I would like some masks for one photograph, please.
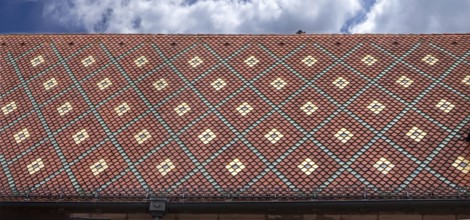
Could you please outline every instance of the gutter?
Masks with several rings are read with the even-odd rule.
[[[457,211],[462,212],[470,212],[470,200],[369,200],[347,201],[336,201],[330,200],[328,201],[274,201],[252,202],[235,202],[231,201],[219,202],[165,202],[166,213],[277,213],[275,214],[286,213],[293,214],[298,213],[300,214],[324,212],[330,213],[361,212],[392,212],[399,211],[427,213],[437,212],[453,213]],[[113,213],[134,213],[132,212],[148,213],[151,201],[112,202],[97,201],[57,202],[38,202],[32,201],[10,202],[4,201],[0,203],[0,212],[15,209],[40,209],[61,210],[71,213],[90,212]]]

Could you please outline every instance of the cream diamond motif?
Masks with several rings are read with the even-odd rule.
[[[59,107],[58,106],[57,110],[59,114],[60,115],[62,116],[66,114],[72,110],[73,108],[71,104],[72,103],[67,102],[65,103]]]
[[[310,115],[314,113],[318,108],[317,106],[310,102],[307,102],[307,103],[303,105],[300,109],[306,113],[308,115]]]
[[[13,101],[11,102],[3,107],[2,106],[2,111],[4,115],[6,115],[12,112],[17,109],[17,106],[15,101]]]
[[[188,61],[190,65],[194,68],[201,64],[202,62],[203,64],[203,60],[201,59],[197,56]]]
[[[58,86],[58,83],[56,79],[55,78],[51,78],[51,79],[47,81],[44,83],[43,84],[43,85],[45,89],[45,90],[49,90],[56,86],[57,84]]]
[[[402,76],[395,82],[401,85],[406,88],[410,86],[414,81],[410,79],[405,76]]]
[[[183,116],[183,115],[191,110],[191,109],[187,103],[182,103],[174,109],[179,116]]]
[[[354,136],[351,132],[344,128],[341,128],[334,136],[343,143],[345,143],[349,140]]]
[[[426,135],[427,133],[423,131],[416,127],[413,127],[413,128],[409,130],[406,134],[408,136],[417,142],[421,141]]]
[[[445,112],[446,113],[450,112],[455,106],[454,104],[453,106],[453,104],[449,102],[444,99],[443,99],[441,100],[440,100],[438,104],[435,106],[437,107],[441,110]]]
[[[27,164],[27,169],[30,175],[31,175],[37,172],[43,168],[44,168],[44,164],[41,158],[39,158],[37,159],[28,165]]]
[[[140,67],[146,64],[147,62],[148,64],[148,61],[146,57],[144,56],[142,56],[140,57],[135,60],[134,61],[135,64],[139,67]]]
[[[134,137],[138,144],[141,144],[145,142],[152,137],[148,130],[144,129],[143,130],[136,134]]]
[[[280,140],[285,136],[280,132],[277,129],[273,128],[272,130],[265,135],[265,139],[266,138],[273,144],[277,143]]]
[[[243,116],[247,115],[252,109],[253,111],[253,108],[247,103],[245,102],[243,103],[238,107],[235,109]]]
[[[385,107],[384,105],[379,102],[375,100],[367,106],[367,108],[376,114],[379,114]]]
[[[277,78],[277,79],[270,83],[270,84],[278,90],[280,90],[286,85],[288,84],[281,78]]]
[[[350,82],[345,79],[341,77],[338,78],[332,83],[336,86],[341,89],[345,88],[349,83]]]
[[[157,169],[163,177],[164,176],[167,174],[176,167],[172,162],[170,159],[166,159],[166,160],[162,162],[156,166]]]
[[[212,82],[211,85],[214,89],[218,91],[219,90],[223,88],[226,84],[226,83],[223,79],[219,78],[218,79]]]
[[[312,161],[311,159],[307,158],[302,162],[302,163],[298,165],[298,168],[307,175],[309,175],[316,170],[319,166]]]
[[[461,156],[459,156],[452,165],[452,166],[466,174],[470,172],[470,161]]]
[[[99,90],[103,90],[107,88],[112,85],[112,82],[107,78],[106,78],[101,81],[97,83],[97,86],[101,89]]]
[[[118,116],[122,116],[123,115],[130,110],[131,110],[130,106],[125,102],[123,103],[122,104],[118,106],[114,109],[115,111],[118,115]]]
[[[226,169],[234,176],[238,174],[240,172],[245,168],[245,165],[237,158],[236,158],[230,162],[230,163],[226,165]]]
[[[209,143],[214,139],[216,138],[215,132],[214,134],[210,129],[206,129],[204,132],[199,135],[198,134],[198,138],[205,144],[208,144]]]
[[[89,134],[87,133],[86,129],[82,129],[82,130],[78,132],[74,135],[72,137],[76,144],[79,144],[89,138]]]
[[[431,55],[427,55],[421,60],[429,64],[429,65],[433,65],[439,60]]]
[[[16,143],[20,143],[30,137],[30,136],[29,132],[27,128],[25,128],[19,132],[18,133],[14,135],[14,140],[15,138]]]
[[[375,168],[383,174],[387,174],[396,166],[390,162],[386,159],[382,157],[372,166]]]
[[[315,58],[309,55],[310,56],[305,57],[302,61],[304,64],[310,67],[310,66],[314,65],[317,61]]]
[[[103,159],[101,159],[95,163],[94,164],[90,166],[90,168],[94,176],[98,175],[102,172],[108,168],[108,166],[105,160]]]
[[[160,79],[157,81],[153,83],[153,85],[158,91],[162,90],[168,86],[168,82],[164,79],[162,79],[164,78]]]
[[[82,64],[86,67],[87,67],[93,64],[94,62],[95,64],[95,60],[94,57],[90,55],[91,56],[89,56],[81,61]]]
[[[361,59],[362,63],[363,61],[366,65],[370,66],[374,64],[376,61],[377,63],[377,59],[376,59],[372,56],[370,55],[368,55]]]
[[[467,85],[470,85],[470,75],[468,75],[462,80],[462,84],[463,83]]]
[[[43,57],[41,55],[37,57],[36,57],[30,61],[33,67],[35,67],[41,64],[45,61]]]
[[[247,58],[244,62],[250,67],[252,67],[256,65],[259,61],[255,56],[251,56]]]

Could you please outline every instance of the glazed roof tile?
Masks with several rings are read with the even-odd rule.
[[[204,200],[225,198],[254,200],[265,199],[342,199],[375,198],[428,198],[430,192],[438,196],[469,198],[470,143],[465,140],[470,130],[470,34],[456,35],[6,35],[0,36],[0,176],[0,200],[31,198],[52,199],[74,199],[89,195],[117,201],[148,196],[150,192],[178,199]]]

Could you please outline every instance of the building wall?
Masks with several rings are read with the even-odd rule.
[[[184,213],[169,213],[159,220],[470,220],[470,210],[459,211],[443,212],[433,212],[432,214],[428,212],[421,213],[417,212],[373,212],[361,213],[329,214],[218,214],[208,213],[204,214]],[[60,210],[50,211],[52,210],[34,210],[26,209],[11,211],[0,209],[0,220],[28,220],[32,219],[39,220],[154,220],[150,214],[146,213],[66,213]]]
[[[457,220],[470,219],[470,215],[448,214],[435,214],[431,215],[415,214],[393,213],[377,213],[375,214],[350,214],[328,215],[317,215],[313,214],[305,215],[275,215],[253,214],[169,214],[160,220]],[[82,218],[88,218],[118,220],[154,220],[149,214],[73,214],[69,217]]]

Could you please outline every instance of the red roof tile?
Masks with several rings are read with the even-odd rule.
[[[431,192],[438,196],[469,198],[470,146],[465,140],[470,129],[470,34],[457,35],[6,35],[0,36],[0,149],[0,200],[11,200],[26,197],[53,199],[71,199],[89,195],[118,200],[146,197],[149,191],[176,199],[192,198],[196,200],[219,199],[358,199],[366,195],[371,198],[424,198]]]

